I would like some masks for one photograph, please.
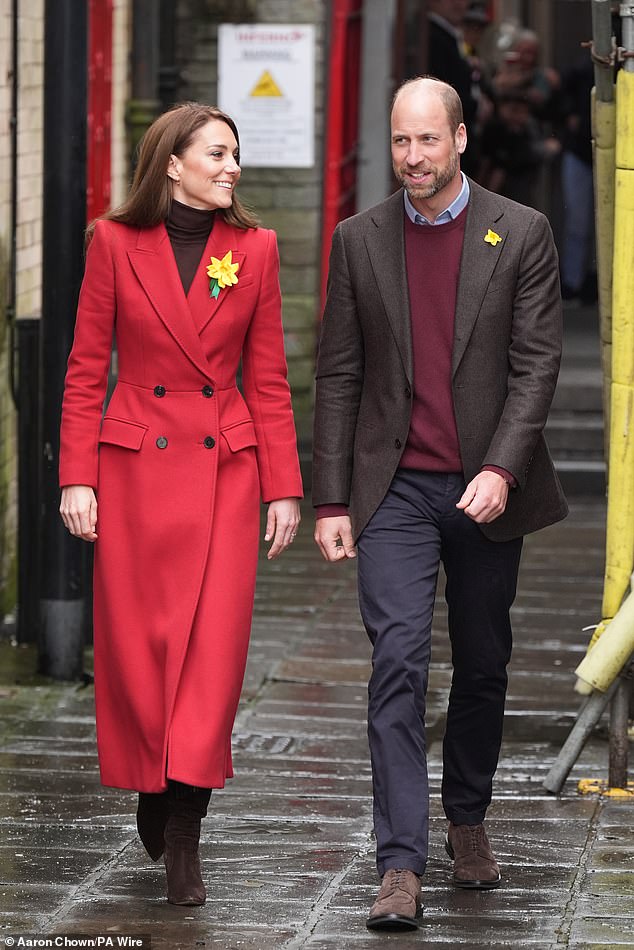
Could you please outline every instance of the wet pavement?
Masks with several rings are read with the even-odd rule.
[[[593,950],[634,946],[634,803],[577,794],[577,781],[583,777],[607,778],[606,723],[599,725],[559,797],[546,794],[541,784],[573,722],[580,703],[571,676],[589,637],[581,628],[598,620],[603,566],[604,502],[599,497],[574,500],[568,521],[527,538],[514,617],[515,649],[511,672],[504,745],[488,821],[489,833],[502,867],[503,887],[491,892],[456,891],[450,884],[450,864],[442,848],[445,826],[439,799],[443,718],[451,678],[444,603],[439,599],[435,623],[428,725],[432,795],[431,859],[423,883],[424,914],[419,932],[382,936],[367,932],[364,919],[376,889],[365,712],[369,649],[357,612],[354,563],[327,566],[314,550],[309,509],[295,545],[285,557],[271,564],[262,559],[248,669],[234,737],[235,780],[213,794],[201,848],[209,901],[203,908],[174,908],[165,902],[162,865],[150,862],[135,835],[133,794],[99,786],[94,738],[92,686],[54,685],[33,677],[33,651],[1,644],[0,729],[0,938],[25,934],[150,934],[153,947],[341,950],[384,947],[524,948]]]

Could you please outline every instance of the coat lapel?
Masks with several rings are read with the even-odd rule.
[[[153,228],[140,230],[136,247],[128,252],[130,263],[147,296],[162,322],[188,358],[205,376],[209,377],[210,371],[199,336],[196,331],[184,292],[165,226],[161,224]]]
[[[366,230],[365,241],[370,261],[384,306],[404,367],[409,383],[413,381],[413,360],[409,296],[405,263],[403,204],[403,194],[400,190],[375,209],[372,215],[372,225]]]
[[[246,252],[237,250],[240,231],[227,224],[221,216],[216,214],[215,222],[200,260],[200,264],[192,282],[187,299],[197,333],[200,334],[211,320],[232,296],[232,292],[238,285],[243,272]],[[220,290],[218,297],[212,299],[209,288],[210,279],[206,272],[212,256],[221,260],[230,249],[232,253],[232,263],[239,263],[237,274],[238,284]]]
[[[452,369],[455,374],[469,341],[491,278],[505,247],[508,230],[503,221],[504,210],[494,196],[470,181],[471,193],[467,215],[456,303],[454,341],[452,361]],[[501,239],[494,245],[484,240],[490,229]]]

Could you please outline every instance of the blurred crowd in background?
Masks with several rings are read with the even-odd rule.
[[[587,51],[580,50],[578,62],[561,71],[543,62],[538,35],[516,22],[491,23],[484,0],[429,0],[428,72],[452,84],[461,96],[469,142],[462,164],[463,170],[483,186],[527,205],[539,207],[545,173],[560,192],[562,208],[561,278],[564,300],[593,303],[597,294],[594,249],[593,196],[590,96],[593,83],[593,67]]]

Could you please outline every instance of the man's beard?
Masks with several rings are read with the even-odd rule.
[[[396,170],[396,175],[410,197],[417,199],[428,199],[434,196],[453,180],[459,169],[459,156],[456,150],[449,158],[446,164],[440,167],[431,165],[430,171],[434,177],[431,181],[418,186],[405,176],[412,170],[403,165]]]

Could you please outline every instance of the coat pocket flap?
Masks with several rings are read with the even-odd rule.
[[[236,452],[244,448],[257,445],[257,441],[254,424],[250,420],[232,426],[226,429],[222,429],[221,432],[232,452]]]
[[[144,425],[111,417],[104,417],[99,439],[99,443],[107,443],[138,451],[140,449],[148,427]]]

